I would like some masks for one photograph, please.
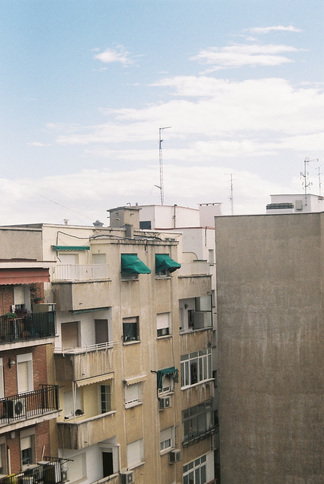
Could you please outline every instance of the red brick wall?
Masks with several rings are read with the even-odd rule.
[[[9,359],[17,361],[17,355],[31,352],[33,361],[33,374],[34,388],[35,390],[40,388],[40,384],[47,384],[47,369],[46,346],[44,345],[29,348],[24,348],[13,351],[0,352],[0,355],[3,359],[4,374],[5,396],[9,396],[17,394],[17,363],[9,369]]]
[[[50,445],[49,430],[49,421],[44,422],[40,423],[35,426],[35,437],[36,463],[42,460],[43,455],[47,456],[51,455]],[[14,438],[10,438],[13,433],[6,433],[6,443],[7,447],[10,451],[11,469],[11,473],[16,474],[21,471],[21,465],[20,442],[20,431],[16,430],[14,433]],[[28,428],[27,426],[24,430]]]
[[[10,307],[14,304],[14,291],[13,286],[0,286],[0,315],[3,315],[10,311]]]

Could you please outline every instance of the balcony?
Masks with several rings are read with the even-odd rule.
[[[27,420],[30,426],[35,422],[29,422],[29,421],[34,419],[36,424],[39,421],[46,420],[57,417],[58,407],[58,387],[54,385],[41,385],[41,389],[26,393],[14,395],[0,399],[0,429],[5,426],[12,426],[16,428],[23,427]]]
[[[47,338],[55,336],[55,311],[47,311],[45,312],[37,312],[27,313],[18,317],[0,316],[0,344],[14,343],[23,341]]]
[[[0,479],[0,484],[9,484],[26,483],[30,484],[34,483],[51,484],[55,483],[57,484],[61,484],[67,481],[67,473],[63,466],[64,462],[67,460],[53,457],[44,457],[44,461],[40,462],[36,465],[32,466],[28,469],[18,474],[12,474],[9,476]]]
[[[66,281],[74,282],[79,281],[96,281],[101,280],[108,279],[108,265],[104,264],[80,265],[72,265],[60,264],[62,265],[57,265],[52,269],[51,276],[51,282]]]
[[[112,302],[109,290],[109,283],[111,282],[108,278],[108,265],[103,265],[96,264],[92,265],[59,265],[53,268],[51,277],[54,299],[58,310],[65,311],[84,311],[111,306]]]
[[[104,440],[106,440],[115,436],[117,432],[116,415],[116,411],[111,411],[111,412],[84,419],[74,422],[57,422],[58,428],[59,447],[67,449],[72,449],[79,450],[93,445]]]
[[[88,346],[69,349],[55,348],[55,356],[56,376],[58,381],[73,381],[82,380],[114,371],[114,368],[112,360],[112,353],[113,343],[109,342]]]

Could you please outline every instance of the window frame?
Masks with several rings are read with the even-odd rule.
[[[139,405],[143,403],[143,383],[142,381],[134,383],[128,385],[126,381],[124,392],[124,404],[126,409],[129,408]],[[131,393],[136,393],[137,397],[132,399],[128,398],[127,397],[127,392]],[[134,391],[136,388],[136,392]]]
[[[127,468],[129,469],[133,469],[139,466],[144,464],[144,439],[142,438],[127,444]],[[131,459],[130,460],[130,455],[132,451],[135,456]],[[140,446],[137,449],[136,446]],[[139,456],[139,460],[135,460],[138,458]]]
[[[101,414],[108,413],[112,411],[112,384],[110,383],[106,383],[104,384],[100,384],[99,387],[99,409]],[[105,409],[103,408],[108,407]]]
[[[210,433],[214,428],[214,415],[213,411],[212,400],[208,400],[197,405],[182,411],[183,444],[188,444],[193,443],[199,438]]]
[[[181,355],[181,388],[184,389],[201,383],[206,382],[212,379],[212,348],[206,348],[192,353]]]
[[[123,340],[123,344],[128,344],[140,342],[139,318],[138,316],[135,317],[127,317],[122,319],[123,331],[123,336],[122,334]],[[125,325],[132,325],[131,327],[136,326],[135,337],[130,336],[129,339],[126,339],[125,330]]]
[[[22,354],[18,354],[16,358],[17,367],[16,372],[17,370],[17,392],[18,394],[22,394],[27,393],[34,390],[33,373],[33,360],[32,353],[26,353]],[[21,390],[21,386],[19,374],[19,367],[20,369],[22,364],[26,364],[27,372],[27,390],[23,391]]]
[[[20,431],[19,442],[20,455],[21,469],[23,470],[27,469],[30,465],[35,464],[36,464],[36,451],[35,432],[35,428],[31,428],[33,429],[28,429]],[[23,441],[27,441],[27,439],[29,440],[30,444],[30,446],[23,449],[22,448],[22,443]],[[23,452],[27,450],[30,451],[30,455],[23,457]],[[24,462],[28,458],[28,462],[24,463]]]
[[[174,448],[174,427],[172,426],[165,429],[160,430],[160,454],[163,454],[169,452]]]
[[[159,338],[167,336],[171,336],[171,313],[169,312],[166,312],[162,313],[158,313],[156,316],[157,333],[157,337]]]
[[[183,466],[183,484],[207,484],[207,454],[206,454],[188,463]],[[204,471],[204,476],[203,474]]]

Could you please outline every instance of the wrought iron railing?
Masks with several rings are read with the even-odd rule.
[[[30,419],[48,413],[59,410],[58,401],[58,386],[54,385],[41,385],[41,388],[37,390],[21,394],[14,395],[0,399],[0,427],[15,422]]]
[[[34,484],[38,483],[47,484],[60,484],[67,481],[67,473],[62,464],[68,460],[64,459],[52,457],[44,457],[43,461],[17,474],[12,474],[0,479],[0,484]]]
[[[10,342],[33,339],[43,338],[55,335],[55,311],[48,311],[46,312],[39,312],[31,313],[25,316],[17,318],[9,318],[6,316],[0,316],[0,344],[4,344]]]

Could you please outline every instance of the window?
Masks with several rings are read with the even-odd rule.
[[[106,319],[96,319],[95,322],[95,343],[97,344],[101,344],[105,343],[109,341],[108,330],[108,320]]]
[[[178,382],[178,371],[179,370],[174,367],[169,367],[158,371],[157,374],[157,382],[158,392],[161,393],[165,393],[172,392],[174,387],[174,382]]]
[[[207,401],[183,411],[182,410],[183,433],[183,442],[188,443],[195,440],[196,438],[205,434],[214,428],[213,421],[213,416],[212,405],[211,401]]]
[[[132,318],[123,318],[123,341],[126,342],[139,341],[139,324],[138,317],[134,317]]]
[[[26,465],[27,466],[36,462],[35,447],[35,429],[27,429],[20,432],[20,444],[21,460],[21,464],[23,470]]]
[[[185,299],[180,301],[179,309],[180,309],[181,326],[181,330],[185,331],[192,330],[197,330],[206,328],[212,326],[212,301],[211,296],[201,296],[201,297]]]
[[[127,445],[127,464],[128,468],[132,468],[137,466],[144,462],[144,443],[143,438],[139,440],[135,441]]]
[[[28,354],[17,355],[17,379],[18,393],[24,393],[29,391],[33,391],[33,368],[32,353],[26,353]]]
[[[171,449],[173,447],[174,431],[174,427],[170,427],[168,428],[160,431],[160,452],[166,451]]]
[[[205,455],[183,466],[183,484],[205,484],[207,481],[207,472],[206,455]]]
[[[165,336],[170,334],[170,313],[159,313],[161,314],[157,314],[157,335],[158,337]]]
[[[0,439],[0,475],[5,475],[7,470],[7,466],[6,464],[7,460],[6,451],[6,444],[5,439],[6,438],[2,437]]]
[[[105,413],[111,411],[111,386],[109,385],[100,385],[100,395],[101,409],[101,413]]]
[[[63,349],[74,348],[78,347],[80,346],[79,341],[79,323],[77,320],[76,322],[62,323],[61,327],[62,339],[62,345]]]
[[[133,384],[129,385],[125,385],[125,404],[126,408],[136,405],[142,402],[142,382],[140,382]]]
[[[212,378],[212,358],[211,347],[203,350],[189,354],[183,355],[181,357],[181,387],[185,387],[208,380]]]

